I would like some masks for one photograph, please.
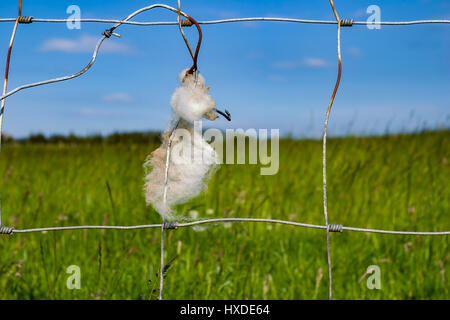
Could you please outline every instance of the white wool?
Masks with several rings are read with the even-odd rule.
[[[192,75],[186,75],[186,71],[183,70],[178,77],[182,85],[176,89],[171,99],[171,105],[172,109],[176,115],[190,123],[201,119],[206,114],[213,111],[216,105],[211,96],[207,93],[209,89],[204,87],[205,81],[202,75],[197,72]]]
[[[174,113],[174,117],[163,135],[163,142],[161,146],[150,154],[144,166],[152,170],[145,176],[146,203],[152,205],[158,213],[170,220],[176,218],[172,207],[185,202],[199,195],[206,187],[207,182],[219,162],[216,152],[204,139],[201,132],[196,132],[192,123],[205,115],[210,119],[216,104],[204,87],[204,79],[200,74],[184,76],[184,71],[181,78],[182,86],[177,88],[172,96],[171,103]],[[173,131],[167,183],[167,203],[164,204],[163,198],[167,149],[172,131]]]

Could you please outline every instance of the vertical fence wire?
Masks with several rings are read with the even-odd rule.
[[[18,5],[18,15],[15,21],[9,45],[8,50],[6,61],[4,80],[2,95],[5,95],[7,92],[7,87],[9,75],[10,61],[11,57],[12,49],[14,42],[17,29],[21,15],[22,11],[22,0],[19,0]],[[4,114],[6,99],[2,99],[0,107],[0,150],[1,152],[2,140],[2,131]],[[1,189],[0,191],[0,226],[2,226],[2,218],[1,197]]]
[[[330,233],[328,221],[327,189],[327,161],[326,154],[327,131],[329,118],[334,99],[339,86],[341,75],[342,68],[341,63],[340,40],[340,26],[341,28],[340,20],[335,8],[332,0],[329,0],[331,6],[335,17],[337,22],[337,41],[338,63],[338,74],[334,89],[327,109],[323,133],[323,195],[324,217],[326,229],[327,262],[328,266],[329,290],[329,300],[332,300],[332,268],[330,246]]]
[[[169,171],[170,163],[171,147],[176,128],[178,127],[179,122],[177,122],[174,127],[170,134],[170,135],[167,147],[166,155],[165,172],[164,179],[163,200],[163,204],[164,210],[168,210],[167,202],[168,180]],[[161,244],[160,267],[160,281],[159,300],[163,299],[164,275],[164,271],[165,267],[164,262],[164,230],[166,227],[166,223],[165,212],[162,216],[161,235]]]
[[[180,0],[178,0],[177,22],[178,24],[179,30],[187,47],[192,59],[194,59],[194,54],[186,37],[182,27],[181,18],[180,20],[181,12],[181,7]]]

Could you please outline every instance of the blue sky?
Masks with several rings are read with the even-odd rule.
[[[220,128],[279,128],[281,133],[304,137],[319,137],[322,129],[325,112],[337,74],[336,26],[263,22],[203,26],[204,40],[199,58],[199,70],[204,76],[218,105],[230,109],[233,119],[231,123],[220,120],[213,125]],[[164,128],[170,115],[170,97],[177,84],[177,73],[192,62],[176,26],[139,27],[122,25],[117,31],[123,37],[107,39],[93,68],[80,78],[20,92],[7,100],[4,131],[17,137],[39,132],[46,133],[107,134],[114,131],[159,130]],[[412,130],[425,127],[450,126],[450,25],[420,25],[405,27],[382,26],[381,30],[369,30],[364,26],[344,28],[341,35],[343,70],[341,83],[330,121],[330,133],[336,135],[352,133],[367,134]],[[77,72],[89,61],[97,38],[108,25],[83,23],[80,30],[69,30],[65,24],[34,23],[19,26],[11,62],[9,90],[22,84]],[[328,0],[311,1],[247,1],[183,0],[182,9],[198,20],[256,16],[269,16],[334,20]],[[450,19],[450,3],[444,0],[396,1],[352,1],[334,0],[341,18],[367,19],[366,7],[373,4],[381,7],[381,20]],[[41,18],[67,18],[66,7],[77,4],[81,9],[82,18],[123,18],[136,9],[154,3],[140,0],[117,1],[57,0],[23,0],[23,14]],[[13,23],[0,23],[0,64],[3,68]],[[176,19],[176,15],[163,9],[156,9],[136,17],[137,21],[166,21]],[[0,4],[1,17],[14,17],[17,13],[17,0],[2,0]],[[192,43],[196,41],[195,28],[185,30]],[[176,0],[163,2],[176,8]]]

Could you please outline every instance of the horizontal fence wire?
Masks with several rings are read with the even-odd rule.
[[[340,41],[340,28],[356,25],[373,25],[398,26],[428,24],[450,24],[450,20],[444,19],[401,21],[381,21],[377,22],[367,21],[355,21],[351,19],[340,19],[336,11],[332,0],[329,0],[333,10],[336,20],[332,21],[287,18],[279,17],[253,17],[198,21],[199,25],[208,25],[247,22],[277,22],[338,25],[338,61],[339,71],[337,80],[326,115],[323,138],[323,179],[324,211],[325,225],[317,225],[284,220],[252,218],[223,218],[205,219],[188,222],[166,222],[164,218],[162,224],[153,224],[122,226],[92,225],[49,227],[22,229],[18,229],[1,225],[1,208],[0,212],[0,234],[12,234],[56,231],[98,229],[105,230],[130,230],[154,228],[161,228],[161,266],[160,299],[162,299],[163,286],[164,230],[188,227],[204,224],[214,224],[243,222],[258,223],[270,223],[324,230],[326,231],[328,267],[329,275],[329,298],[332,299],[331,259],[329,237],[330,232],[340,232],[347,231],[394,235],[429,236],[441,236],[450,235],[450,231],[419,232],[415,231],[402,231],[349,227],[338,224],[329,224],[327,212],[326,167],[326,136],[328,120],[335,95],[339,85],[341,70]],[[21,0],[19,0],[19,16],[15,18],[0,18],[0,22],[15,22],[15,28],[13,33],[10,48],[14,37],[17,24],[44,23],[63,23],[72,22],[95,23],[115,23],[112,27],[104,31],[95,46],[92,57],[88,64],[78,72],[70,75],[32,83],[20,86],[6,93],[7,74],[5,78],[4,92],[0,97],[3,106],[6,98],[22,90],[43,85],[69,80],[84,74],[94,64],[103,41],[113,35],[120,37],[114,30],[122,25],[151,26],[178,25],[183,35],[182,27],[188,27],[192,25],[189,20],[179,21],[180,14],[189,17],[180,10],[180,4],[178,0],[178,9],[164,4],[155,4],[138,9],[123,20],[90,18],[86,19],[51,19],[37,18],[30,16],[21,16]],[[178,14],[178,21],[167,21],[147,22],[129,21],[134,17],[141,13],[156,8],[163,8]],[[1,118],[0,120],[0,135],[1,133]],[[4,111],[2,107],[2,116]]]
[[[16,229],[11,227],[0,227],[0,232],[4,234],[26,233],[56,231],[73,230],[88,229],[105,229],[126,230],[130,230],[154,228],[160,228],[164,226],[165,229],[175,229],[185,227],[189,227],[204,224],[215,224],[241,222],[268,223],[288,225],[292,226],[309,228],[326,230],[327,226],[325,225],[321,225],[302,223],[293,221],[272,219],[254,218],[215,218],[211,219],[206,219],[188,222],[167,222],[164,224],[147,224],[141,225],[119,226],[97,225],[50,227],[23,229]],[[374,233],[398,235],[432,236],[445,235],[450,235],[450,231],[421,232],[411,231],[398,231],[377,229],[350,227],[339,225],[328,224],[329,228],[334,225],[335,229],[329,231],[340,232],[345,231]],[[3,231],[1,228],[6,228]]]
[[[270,22],[286,22],[312,24],[337,24],[336,21],[321,20],[301,19],[277,17],[245,17],[241,18],[235,18],[212,20],[196,21],[202,25],[206,25],[230,23],[267,21]],[[69,22],[96,23],[120,23],[129,25],[146,26],[178,25],[177,21],[140,22],[134,21],[126,21],[114,19],[99,19],[95,18],[83,19],[50,19],[30,17],[32,22],[43,23],[65,23]],[[450,20],[444,19],[433,19],[429,20],[396,21],[382,21],[374,23],[375,22],[361,21],[353,21],[352,25],[385,25],[396,26],[407,25],[430,24],[446,24],[450,23]],[[17,18],[0,18],[0,22],[14,22]]]

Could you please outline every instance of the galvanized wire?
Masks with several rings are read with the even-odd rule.
[[[166,154],[165,171],[164,175],[163,198],[163,202],[164,210],[168,209],[167,201],[168,183],[168,179],[170,164],[171,151],[171,147],[173,140],[175,131],[179,124],[179,120],[170,133],[169,140],[167,146]],[[162,300],[163,293],[164,277],[164,231],[166,223],[166,217],[164,213],[162,217],[161,234],[161,247],[160,270],[160,281],[159,300]]]
[[[205,219],[188,222],[171,222],[170,229],[174,229],[186,227],[190,227],[203,224],[211,224],[232,223],[240,222],[261,223],[269,223],[316,229],[324,230],[328,229],[326,225],[311,224],[285,220],[257,218],[214,218],[212,219]],[[6,234],[45,232],[64,231],[72,230],[93,229],[122,230],[130,230],[154,228],[160,228],[164,226],[163,224],[144,224],[142,225],[120,226],[94,225],[74,226],[52,227],[33,228],[25,229],[14,229],[9,232],[0,232]],[[351,227],[342,226],[343,231],[374,233],[397,235],[422,236],[441,236],[450,235],[450,231],[419,232],[413,231],[401,231],[378,229]]]
[[[65,76],[37,82],[20,86],[12,90],[7,93],[0,96],[0,100],[4,101],[3,100],[8,97],[22,90],[43,85],[69,80],[77,77],[83,74],[92,67],[97,57],[97,55],[101,45],[105,39],[111,37],[105,31],[98,41],[94,49],[93,55],[91,59],[87,65],[83,69],[76,73],[69,75]],[[134,17],[139,14],[143,12],[151,10],[155,8],[163,8],[171,11],[177,13],[177,9],[167,5],[163,4],[154,4],[137,10],[131,14],[123,20],[118,20],[115,25],[111,28],[106,31],[110,31],[114,30]],[[181,14],[186,15],[183,11]]]
[[[233,23],[246,22],[286,22],[312,24],[337,24],[336,20],[295,19],[297,18],[271,17],[245,17],[241,18],[235,18],[197,21],[200,24],[206,25],[215,24]],[[118,23],[122,22],[122,24],[141,26],[153,26],[178,25],[178,21],[166,21],[148,22],[126,21],[115,19],[84,18],[76,20],[85,23]],[[382,25],[399,26],[425,24],[449,24],[450,20],[446,19],[430,19],[426,20],[398,21],[381,21],[374,24]],[[64,23],[71,22],[74,20],[72,19],[33,18],[31,22],[44,23]],[[354,21],[353,25],[373,25],[373,22],[363,21]],[[0,22],[14,22],[17,18],[0,18]]]
[[[329,118],[332,106],[340,83],[342,66],[341,63],[340,36],[341,21],[335,8],[332,0],[329,0],[331,6],[336,20],[337,26],[337,44],[338,66],[338,73],[336,82],[328,106],[325,119],[323,133],[323,150],[322,154],[323,166],[323,209],[325,224],[327,228],[326,231],[326,242],[327,258],[329,285],[329,300],[332,300],[332,266],[331,262],[330,241],[330,231],[328,221],[327,191],[327,160],[326,156],[327,146],[327,131]]]
[[[332,299],[332,276],[330,246],[330,232],[341,232],[345,231],[400,235],[425,236],[441,236],[450,235],[450,231],[423,232],[407,231],[399,231],[350,227],[346,227],[339,224],[328,224],[326,173],[326,138],[328,121],[333,101],[339,85],[341,70],[340,37],[340,27],[356,25],[388,25],[395,26],[425,24],[449,24],[450,20],[429,20],[397,21],[393,22],[381,21],[376,23],[365,21],[354,21],[350,19],[340,20],[332,0],[330,1],[336,21],[299,19],[271,17],[260,17],[238,18],[203,21],[197,22],[204,25],[241,22],[262,21],[283,22],[337,25],[338,76],[335,86],[327,111],[324,125],[323,142],[323,193],[325,225],[316,225],[284,220],[249,218],[225,218],[207,219],[181,223],[175,222],[166,222],[164,217],[162,224],[154,224],[123,226],[112,226],[96,225],[55,227],[50,227],[23,229],[16,229],[12,227],[2,226],[0,221],[0,234],[7,234],[75,230],[88,229],[131,230],[153,228],[161,228],[161,258],[160,281],[160,294],[158,298],[162,299],[164,279],[164,230],[182,227],[189,227],[202,224],[211,224],[241,222],[252,222],[271,223],[326,230],[329,283],[329,298]],[[105,31],[99,39],[96,45],[91,59],[87,65],[78,72],[70,75],[24,85],[7,92],[5,83],[3,94],[0,98],[2,111],[6,98],[22,90],[43,85],[64,81],[78,77],[90,69],[96,60],[98,52],[104,40],[112,35],[117,35],[113,31],[122,24],[142,26],[171,25],[178,25],[185,41],[187,41],[181,28],[182,24],[178,15],[188,16],[180,10],[178,0],[178,10],[165,4],[155,4],[137,10],[123,20],[109,19],[78,19],[79,22],[108,23],[114,23],[113,27]],[[141,13],[158,7],[167,9],[178,14],[177,21],[143,22],[129,21],[134,17]],[[0,18],[0,22],[15,22],[12,38],[13,41],[18,23],[29,23],[33,22],[44,23],[65,23],[74,19],[42,19],[31,17],[22,17],[19,11],[19,18]],[[168,165],[166,163],[166,172],[164,188],[164,200],[166,203]],[[170,142],[166,160],[169,161],[170,153]],[[183,24],[184,27],[190,24]]]

